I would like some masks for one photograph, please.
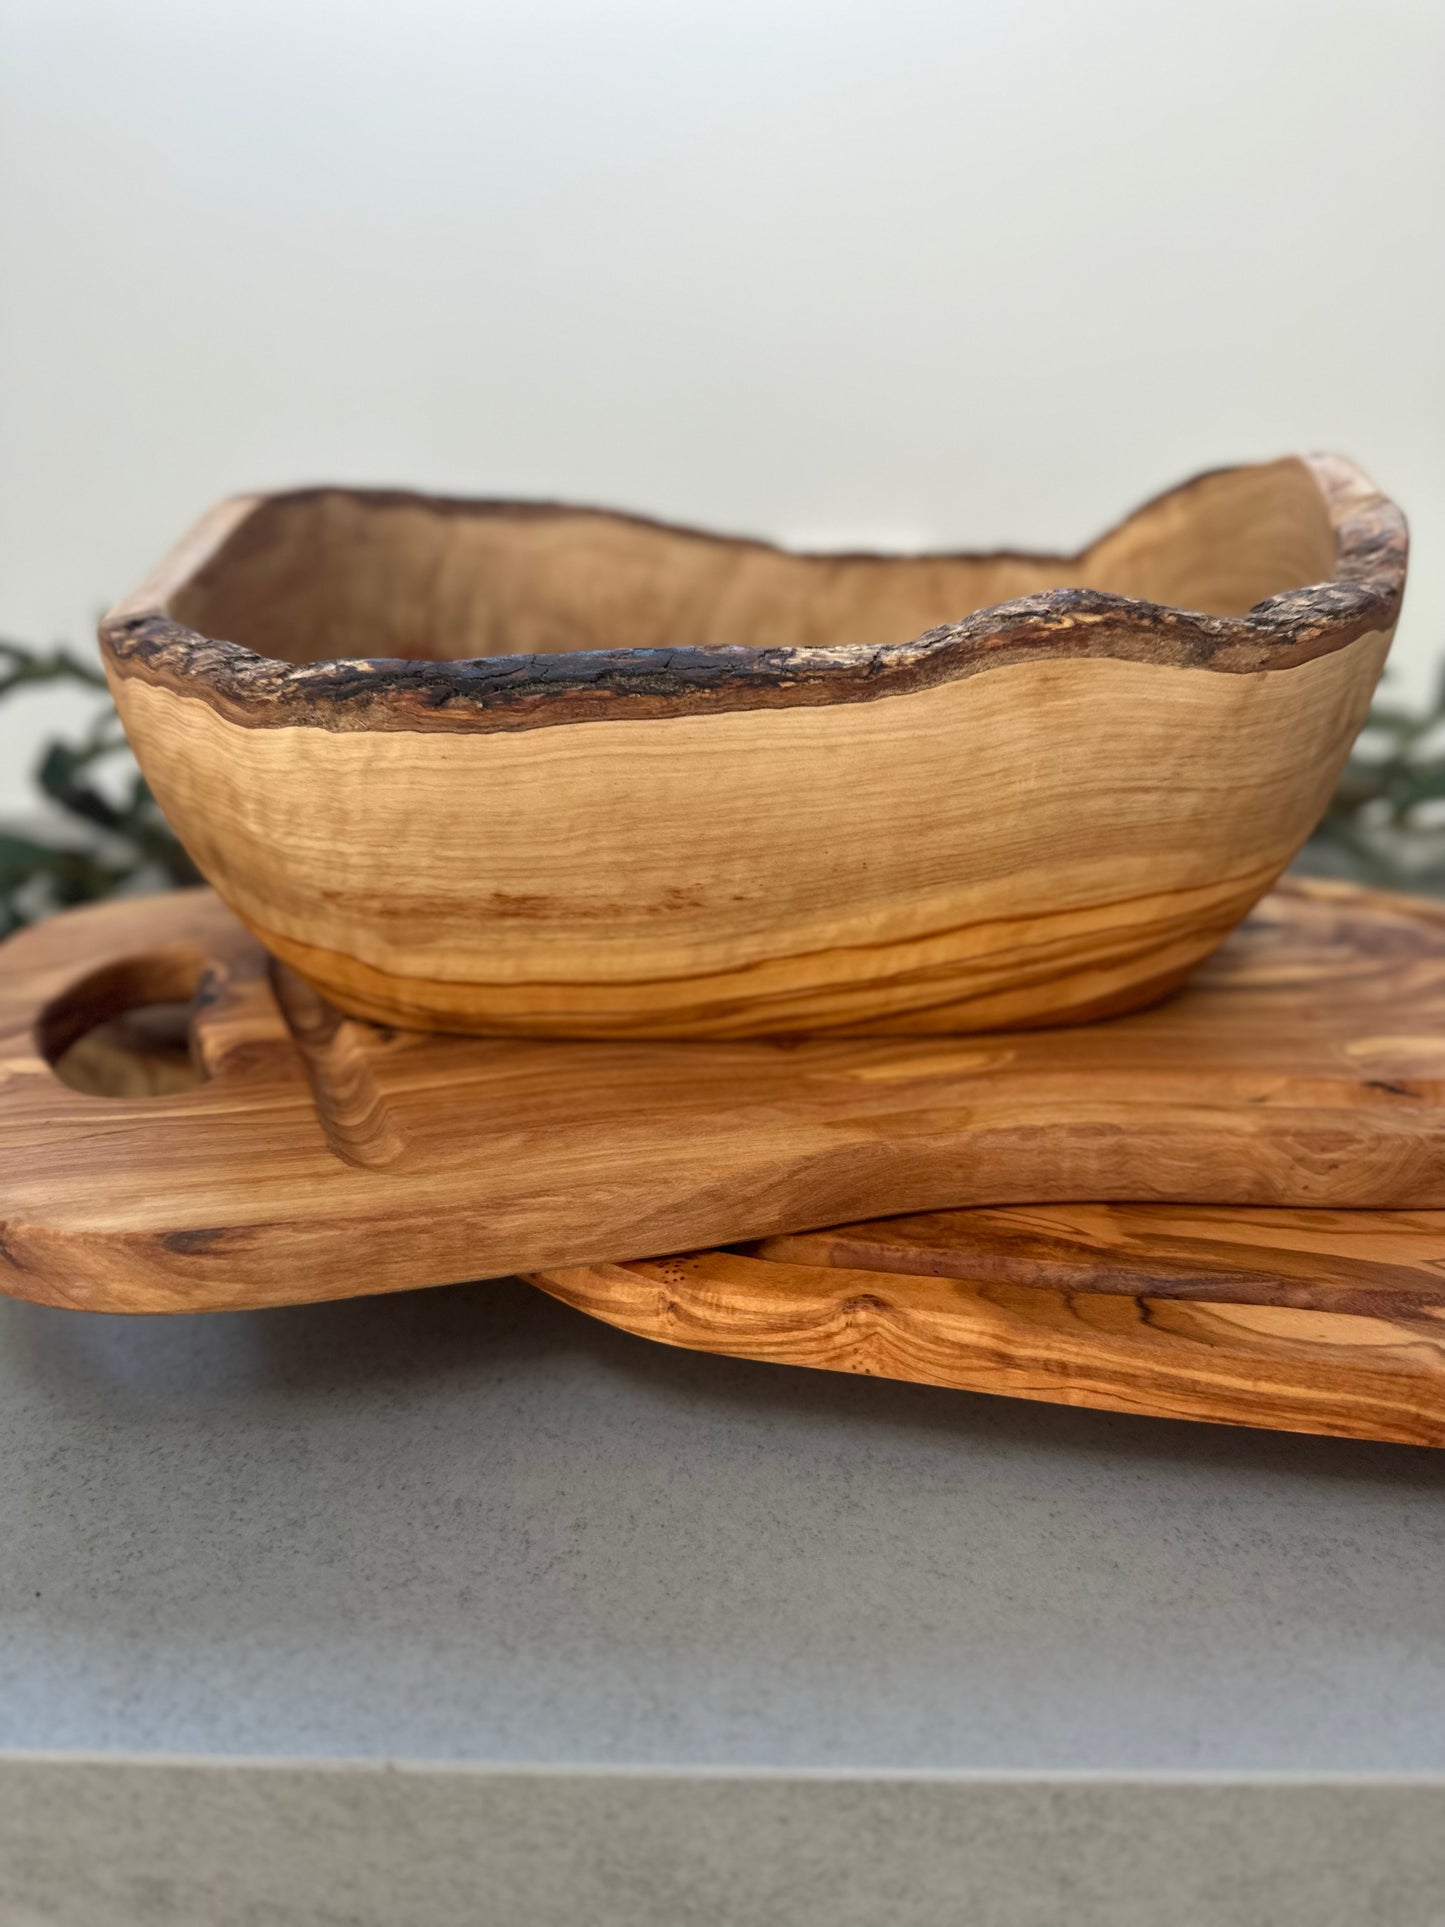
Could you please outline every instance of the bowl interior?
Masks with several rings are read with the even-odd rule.
[[[317,489],[266,498],[171,600],[171,615],[193,629],[290,663],[372,657],[448,661],[486,656],[595,650],[743,645],[766,648],[898,643],[1001,601],[1055,587],[1091,588],[1214,615],[1239,615],[1273,594],[1328,579],[1336,567],[1334,537],[1324,499],[1304,463],[1287,460],[1208,475],[1151,503],[1076,557],[1008,553],[898,557],[796,554],[753,541],[720,538],[593,510],[443,500],[377,492]]]

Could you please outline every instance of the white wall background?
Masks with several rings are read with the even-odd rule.
[[[334,478],[600,501],[789,539],[1074,546],[1154,489],[1204,466],[1317,446],[1349,451],[1406,505],[1417,533],[1412,590],[1397,655],[1403,690],[1422,695],[1445,648],[1445,3],[1420,0],[470,0],[3,0],[0,30],[0,634],[79,638],[208,502],[235,489]],[[0,809],[20,804],[38,729],[66,718],[48,695],[0,709]]]

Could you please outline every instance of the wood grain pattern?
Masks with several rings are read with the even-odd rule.
[[[1445,1208],[1445,910],[1336,885],[1282,887],[1172,1001],[1109,1024],[954,1039],[847,1038],[683,1044],[473,1040],[355,1026],[273,972],[258,945],[208,891],[71,911],[0,946],[0,1285],[17,1296],[106,1310],[183,1310],[275,1304],[701,1248],[893,1214],[1082,1197],[1405,1210]],[[198,1084],[125,1103],[62,1083],[50,1066],[141,1005],[187,1001]]]
[[[924,1213],[776,1237],[750,1245],[750,1255],[784,1263],[830,1266],[1079,1292],[1137,1295],[1144,1275],[1152,1298],[1269,1305],[1383,1316],[1445,1315],[1445,1219],[1438,1212],[1254,1209],[1233,1206],[1071,1203]]]
[[[1368,705],[1398,615],[1406,548],[1399,511],[1338,457],[1219,472],[1157,500],[1080,556],[808,557],[597,513],[324,489],[223,505],[101,630],[115,700],[153,788],[204,874],[271,949],[347,1013],[386,1023],[484,1033],[628,1038],[972,1031],[1107,1015],[1165,995],[1215,946],[1287,864],[1318,818]]]
[[[644,1337],[694,1350],[1129,1413],[1414,1444],[1445,1445],[1445,1316],[1437,1300],[1412,1311],[1398,1302],[1388,1316],[1295,1308],[1262,1300],[1192,1300],[1156,1293],[1145,1233],[1135,1239],[1133,1291],[1092,1291],[1076,1276],[1073,1289],[1060,1290],[951,1275],[947,1277],[796,1263],[716,1250],[687,1257],[540,1272],[530,1282],[581,1311]],[[966,1249],[968,1213],[959,1213],[953,1248]],[[1434,1248],[1445,1254],[1444,1219]]]
[[[371,1041],[362,1026],[346,1018],[284,964],[275,964],[269,974],[277,1004],[306,1071],[316,1115],[332,1151],[346,1162],[365,1168],[383,1168],[398,1162],[407,1143],[375,1074]]]

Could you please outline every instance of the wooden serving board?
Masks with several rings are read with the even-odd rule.
[[[888,1214],[1077,1197],[1323,1207],[1445,1208],[1445,914],[1436,906],[1330,884],[1281,887],[1180,994],[1148,1011],[1089,1027],[950,1038],[671,1043],[489,1040],[382,1031],[342,1018],[266,954],[209,892],[185,892],[74,911],[12,938],[0,951],[0,1285],[17,1296],[102,1310],[163,1311],[279,1304],[701,1248]],[[190,999],[190,1045],[202,1082],[126,1101],[62,1083],[51,1068],[98,1024],[141,1005]]]
[[[690,1349],[1115,1411],[1416,1444],[1445,1445],[1445,1214],[1260,1210],[1144,1205],[1077,1205],[938,1213],[768,1239],[747,1249],[532,1274],[530,1282],[584,1312],[639,1335]]]

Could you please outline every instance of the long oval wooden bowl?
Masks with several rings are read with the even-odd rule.
[[[100,629],[114,695],[149,782],[204,874],[270,948],[348,1013],[419,1028],[611,1037],[747,1036],[818,1030],[958,1031],[1072,1021],[1140,1006],[1181,982],[1271,884],[1316,823],[1364,716],[1395,625],[1407,564],[1403,517],[1345,460],[1313,456],[1217,472],[1157,499],[1079,556],[804,556],[595,511],[333,489],[237,499],[214,510]]]

